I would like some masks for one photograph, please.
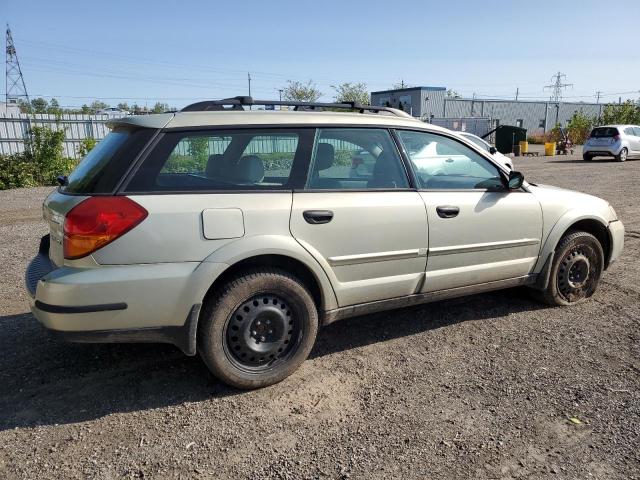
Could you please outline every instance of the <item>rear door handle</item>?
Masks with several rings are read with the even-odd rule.
[[[453,206],[439,206],[435,209],[439,217],[444,218],[452,218],[456,217],[459,213],[459,207]]]
[[[331,211],[327,210],[308,210],[303,212],[303,216],[307,223],[312,224],[324,224],[329,223],[332,219],[335,214]]]

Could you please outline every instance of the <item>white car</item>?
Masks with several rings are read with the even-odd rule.
[[[618,161],[622,162],[631,157],[640,158],[640,126],[630,125],[609,125],[594,128],[583,146],[583,160],[589,161],[596,157],[612,157]]]
[[[473,134],[466,132],[458,132],[460,136],[461,136],[475,144],[493,155],[493,158],[505,166],[510,170],[513,170],[513,159],[497,151],[497,149],[483,139]]]

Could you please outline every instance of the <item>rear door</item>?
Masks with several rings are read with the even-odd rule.
[[[508,191],[503,187],[498,167],[466,145],[451,137],[424,132],[410,131],[398,131],[398,135],[415,171],[421,195],[426,206],[429,224],[429,246],[425,280],[422,291],[429,292],[527,276],[533,268],[538,258],[542,233],[542,213],[540,204],[534,195],[524,190]],[[432,159],[424,159],[424,151],[438,152]],[[441,162],[441,168],[433,165],[437,162]]]
[[[322,128],[317,131],[308,178],[304,190],[294,192],[290,226],[293,237],[315,257],[330,277],[340,306],[344,306],[409,295],[417,291],[424,275],[428,240],[427,218],[424,204],[419,194],[412,189],[395,143],[387,130],[370,128]]]

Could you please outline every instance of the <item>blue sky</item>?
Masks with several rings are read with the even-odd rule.
[[[371,90],[387,89],[401,80],[410,85],[446,86],[466,96],[489,97],[514,96],[517,87],[521,98],[546,98],[550,92],[542,90],[554,73],[561,70],[575,87],[565,90],[566,99],[592,101],[599,89],[607,101],[640,96],[640,43],[637,37],[640,14],[640,0],[594,1],[589,0],[471,1],[288,1],[196,1],[168,2],[141,0],[97,2],[79,1],[1,0],[0,21],[10,24],[30,96],[56,96],[63,105],[73,106],[99,99],[114,104],[121,100],[151,105],[159,100],[180,107],[194,100],[242,95],[247,93],[247,72],[251,72],[254,98],[275,98],[287,80],[314,80],[326,100],[333,99],[332,85],[347,82],[365,82]]]

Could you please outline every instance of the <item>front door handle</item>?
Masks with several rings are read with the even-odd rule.
[[[439,217],[444,218],[452,218],[456,217],[459,213],[459,207],[453,206],[439,206],[435,209]]]
[[[327,210],[308,210],[303,212],[303,216],[307,223],[312,224],[324,224],[329,223],[332,219],[335,214],[331,211]]]

